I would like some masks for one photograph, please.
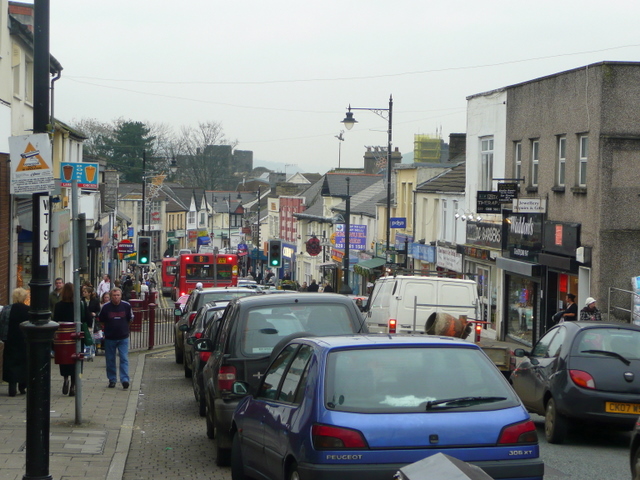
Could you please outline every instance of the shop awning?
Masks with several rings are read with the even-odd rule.
[[[359,262],[358,264],[354,265],[354,272],[360,275],[367,276],[372,274],[374,269],[382,266],[386,263],[385,259],[379,258],[377,257],[372,259]]]
[[[337,266],[335,262],[326,262],[318,265],[319,268],[336,268]]]

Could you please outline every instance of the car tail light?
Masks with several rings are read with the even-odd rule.
[[[203,336],[202,332],[196,332],[198,333],[194,333],[196,334],[194,335],[196,339],[198,339],[202,338],[202,334]]]
[[[195,317],[197,312],[192,312],[189,317],[188,320],[188,325],[191,326]]]
[[[232,366],[221,366],[218,373],[218,387],[220,391],[231,391],[233,383],[236,381],[236,368]]]
[[[527,421],[506,426],[501,432],[498,440],[498,444],[533,444],[538,442],[537,431],[534,423],[530,420]]]
[[[199,354],[201,362],[206,363],[208,360],[211,354],[211,352],[199,352]]]
[[[180,296],[182,296],[186,295],[186,292],[182,292],[181,291]]]
[[[324,425],[314,424],[312,427],[312,435],[313,445],[316,450],[354,449],[360,449],[367,448],[366,442],[363,436],[359,431],[347,428]]]
[[[389,324],[389,332],[387,333],[394,334],[396,333],[397,322],[396,319],[389,319],[388,326]]]
[[[569,370],[570,378],[577,386],[590,389],[594,389],[596,388],[594,379],[589,373],[579,370]]]
[[[480,342],[481,338],[482,328],[482,324],[480,323],[476,323],[475,330],[475,340],[476,342]]]

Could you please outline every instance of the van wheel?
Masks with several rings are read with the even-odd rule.
[[[216,446],[216,466],[229,466],[231,462],[231,449],[223,448]]]

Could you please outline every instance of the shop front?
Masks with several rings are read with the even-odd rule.
[[[497,305],[498,291],[500,278],[496,264],[496,258],[501,255],[502,241],[502,228],[500,224],[484,222],[468,222],[466,226],[466,243],[464,247],[464,257],[465,261],[464,270],[469,277],[477,282],[481,313],[481,320],[489,322],[492,328],[496,328],[496,322],[499,317]]]
[[[496,266],[504,271],[503,284],[503,309],[502,326],[505,336],[531,346],[544,332],[545,325],[541,320],[541,314],[544,310],[541,306],[543,274],[544,269],[538,262],[538,257],[542,249],[543,213],[512,213],[504,210],[503,215],[505,228],[503,233],[506,238],[506,244],[501,257],[496,258]]]
[[[580,265],[576,259],[576,252],[580,244],[580,224],[546,221],[544,232],[544,248],[539,257],[539,263],[547,267],[546,272],[546,297],[543,303],[545,310],[545,326],[546,331],[553,326],[552,315],[565,307],[566,294],[574,294],[577,299],[584,300],[589,294],[588,289],[586,294],[580,295],[579,273]]]

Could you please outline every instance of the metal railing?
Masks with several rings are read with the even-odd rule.
[[[174,321],[173,308],[159,308],[151,303],[147,309],[139,309],[134,311],[134,319],[130,326],[130,350],[148,349],[171,344],[174,342]]]
[[[624,321],[628,323],[633,323],[635,318],[636,321],[640,321],[640,308],[637,312],[634,309],[635,304],[640,305],[640,294],[633,291],[625,290],[613,287],[609,287],[608,292],[608,296],[607,321]],[[628,305],[628,309],[627,307],[621,305]]]

